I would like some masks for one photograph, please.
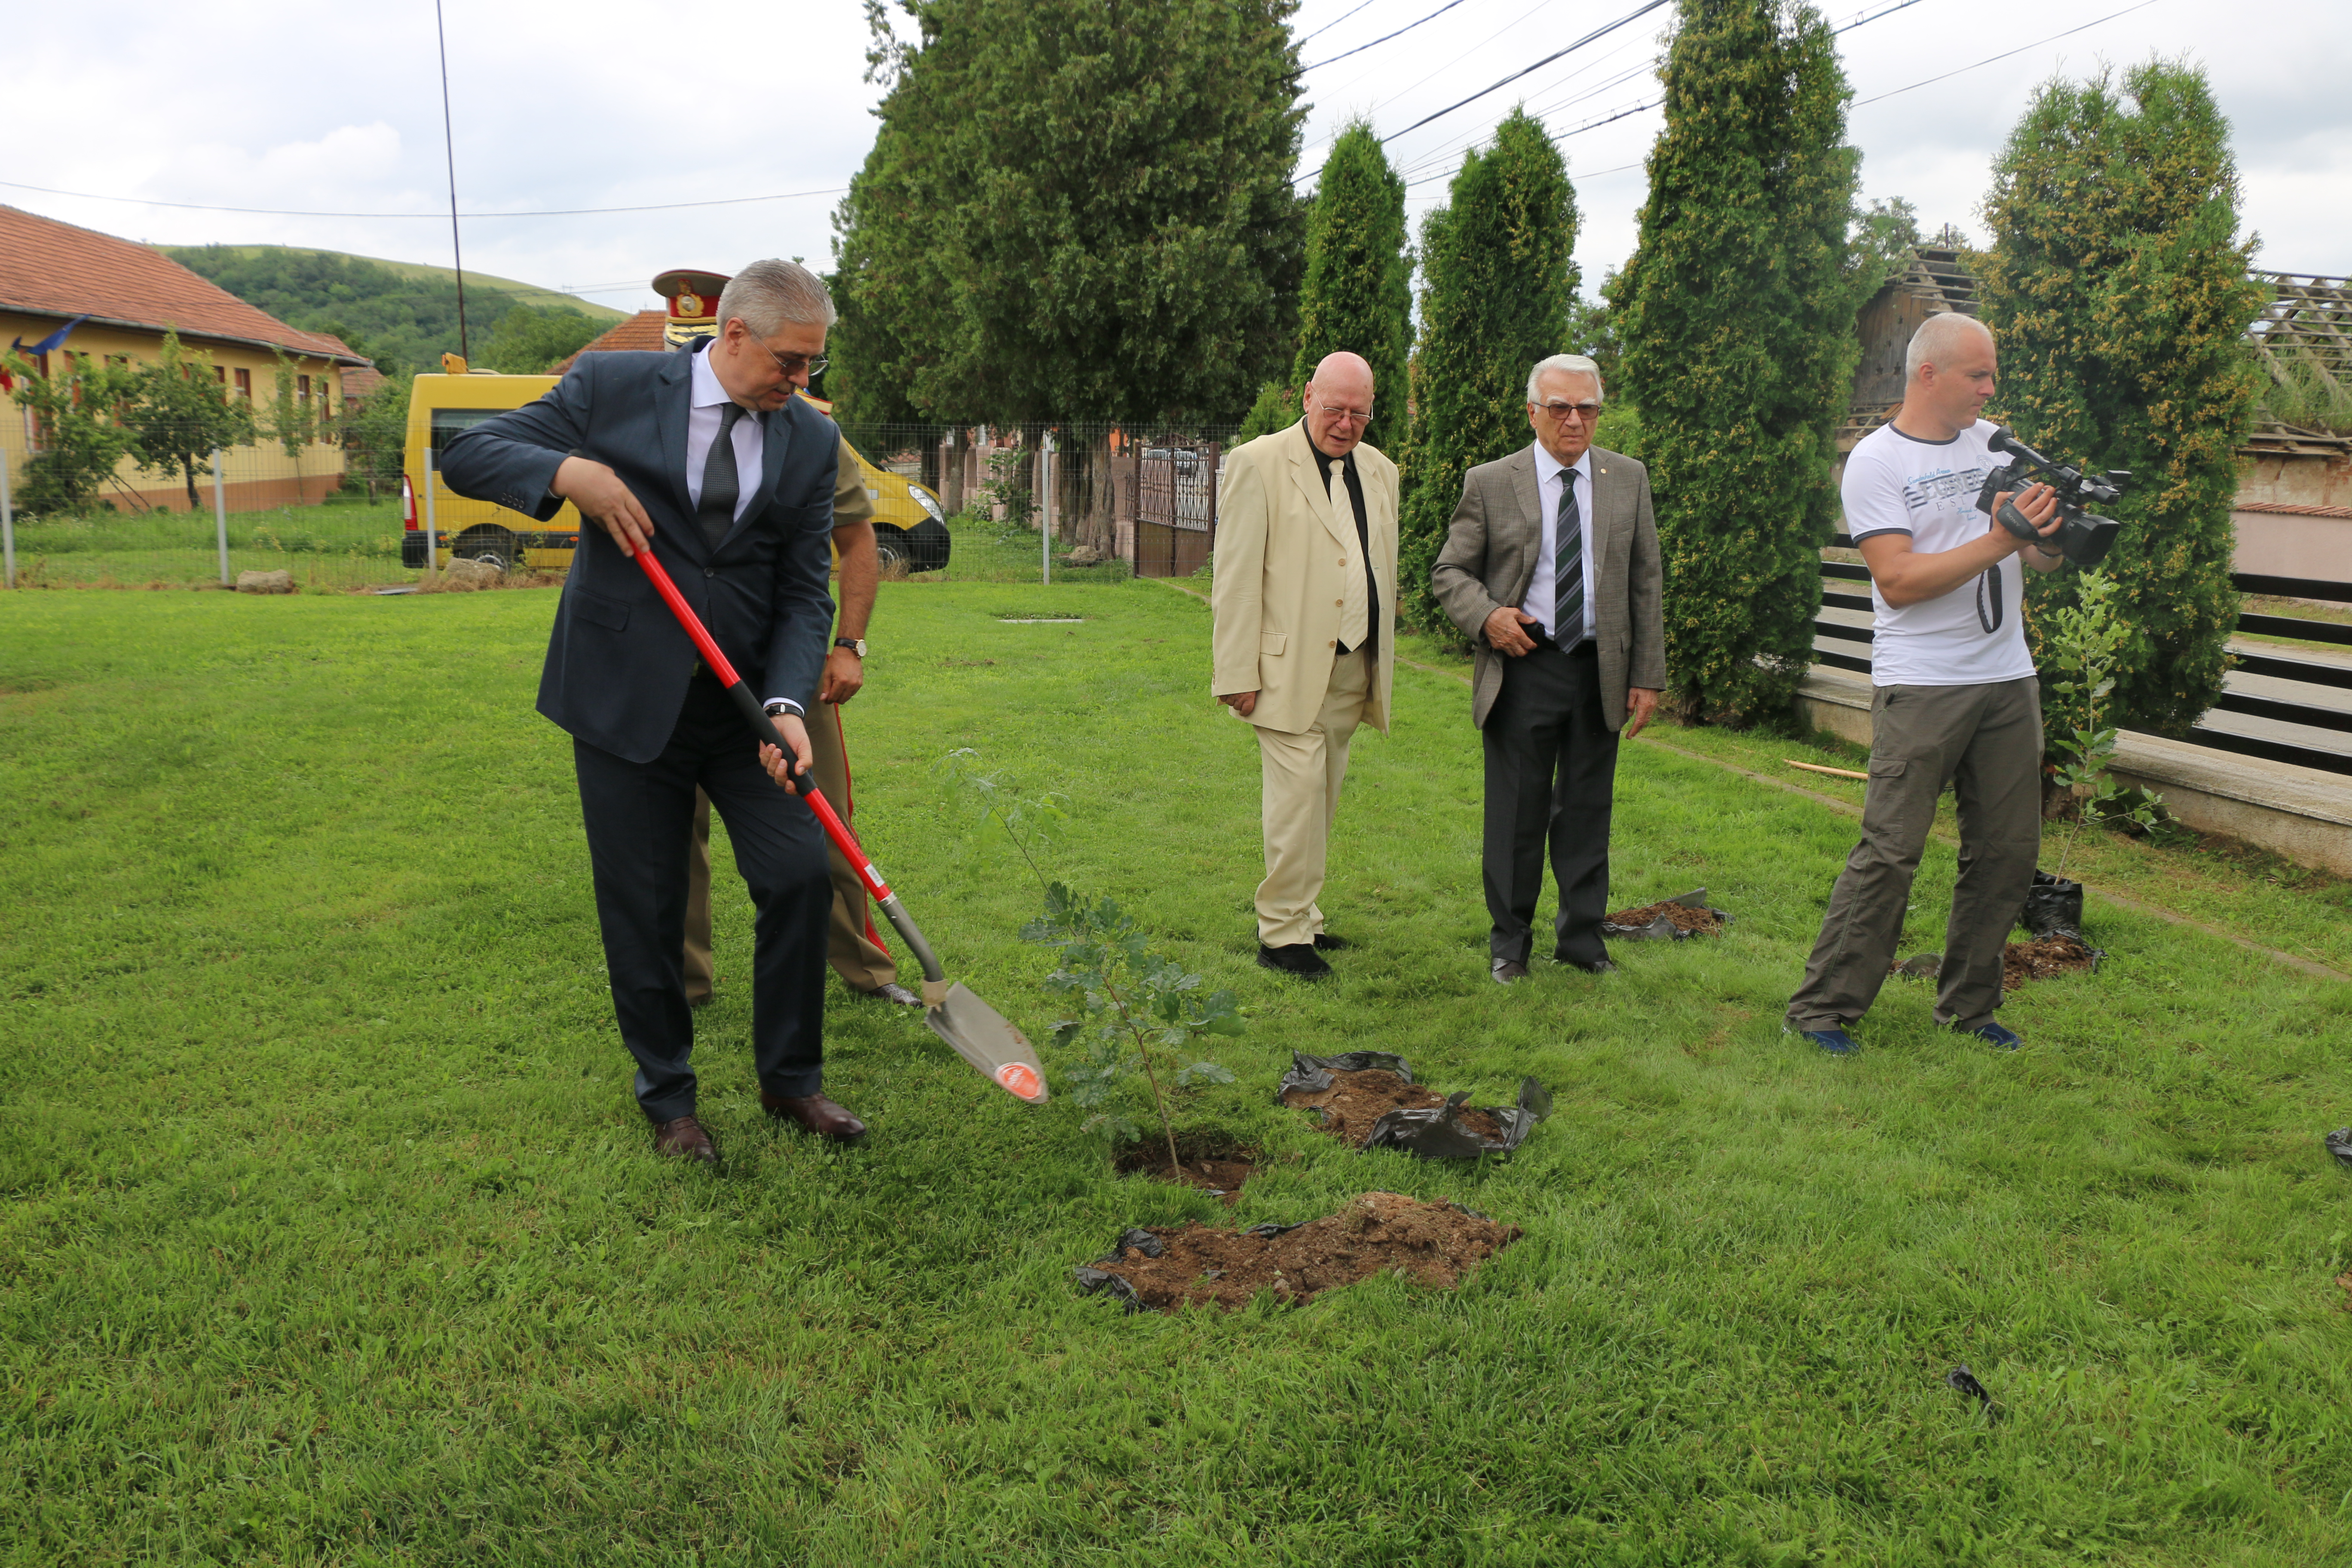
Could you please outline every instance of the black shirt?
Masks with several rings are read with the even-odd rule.
[[[1340,461],[1366,574],[1367,603],[1367,632],[1361,648],[1375,649],[1381,612],[1377,580],[1370,555],[1368,517],[1362,487],[1352,450]],[[1316,446],[1310,433],[1306,436],[1328,494],[1331,483],[1330,463],[1333,459]],[[1341,643],[1336,650],[1344,656],[1357,651]]]

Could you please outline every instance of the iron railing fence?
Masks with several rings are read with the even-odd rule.
[[[2210,713],[2228,713],[2263,722],[2258,727],[2295,726],[2285,732],[2256,732],[2200,722],[2187,736],[2191,742],[2221,751],[2352,775],[2352,700],[2327,698],[2329,692],[2352,691],[2352,656],[2342,661],[2258,652],[2233,647],[2233,664],[2223,692]],[[2239,615],[2236,629],[2242,635],[2352,649],[2352,625],[2326,620],[2249,612]],[[2352,605],[2352,584],[2234,573],[2231,583],[2242,594]],[[1867,674],[1872,667],[1868,657],[1820,644],[1859,645],[1866,649],[1874,635],[1869,626],[1823,618],[1815,620],[1815,663]],[[1823,608],[1868,614],[1874,608],[1870,595],[1828,591],[1822,595]],[[1821,570],[1825,579],[1869,583],[1867,567],[1853,562],[1823,560]],[[1832,540],[1831,548],[1852,550],[1852,540],[1842,533]]]

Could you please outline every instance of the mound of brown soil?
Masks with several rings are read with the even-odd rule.
[[[2003,951],[2003,992],[2017,990],[2029,980],[2045,978],[2066,973],[2095,970],[2103,952],[2091,949],[2075,938],[2063,934],[2050,934],[2027,942],[2009,942]]]
[[[1124,1281],[1140,1306],[1163,1311],[1202,1301],[1229,1309],[1244,1305],[1263,1289],[1291,1304],[1302,1304],[1319,1293],[1393,1270],[1421,1284],[1454,1288],[1476,1265],[1522,1236],[1520,1231],[1442,1201],[1423,1202],[1395,1193],[1370,1192],[1352,1200],[1338,1214],[1293,1227],[1261,1226],[1234,1233],[1192,1225],[1128,1232],[1123,1243],[1149,1237],[1160,1250],[1152,1257],[1150,1244],[1127,1245],[1079,1274],[1089,1289],[1107,1289],[1106,1275]]]
[[[1682,931],[1717,933],[1725,923],[1717,910],[1672,901],[1664,901],[1622,911],[1607,916],[1608,923],[1627,928],[1638,928],[1649,925],[1663,916]]]
[[[1331,1070],[1332,1087],[1317,1092],[1293,1088],[1282,1092],[1282,1103],[1295,1108],[1322,1110],[1321,1130],[1354,1146],[1361,1146],[1381,1116],[1394,1108],[1430,1109],[1444,1105],[1446,1097],[1427,1087],[1409,1082],[1395,1073],[1376,1068],[1353,1072]],[[1465,1109],[1461,1118],[1481,1139],[1500,1140],[1503,1131],[1489,1113]]]

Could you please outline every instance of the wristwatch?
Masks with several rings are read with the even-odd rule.
[[[836,637],[833,643],[833,647],[847,648],[862,659],[866,655],[866,642],[861,637]]]
[[[788,713],[794,717],[805,719],[806,711],[799,703],[789,699],[772,699],[763,704],[762,710],[767,717],[772,719]]]

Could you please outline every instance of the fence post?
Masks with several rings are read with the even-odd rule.
[[[437,471],[437,450],[428,446],[423,452],[423,475],[425,481],[425,573],[427,581],[437,574],[435,539],[435,476]]]
[[[5,585],[12,590],[16,585],[15,549],[13,528],[13,504],[10,472],[10,461],[5,450],[0,450],[0,567],[4,567]]]
[[[215,446],[211,451],[211,462],[220,579],[224,587],[232,585],[223,469],[223,451]]]
[[[1043,437],[1036,458],[1038,487],[1042,500],[1039,513],[1041,539],[1041,585],[1050,585],[1050,559],[1053,526],[1053,508],[1052,461],[1055,447],[1053,432],[1047,431]]]

